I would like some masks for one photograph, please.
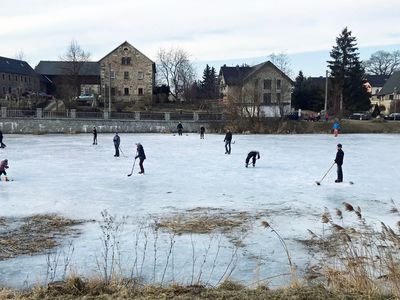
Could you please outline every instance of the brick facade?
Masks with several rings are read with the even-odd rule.
[[[109,100],[110,91],[109,89],[111,84],[111,102],[114,103],[122,102],[126,104],[148,103],[152,100],[155,81],[155,63],[127,42],[124,42],[119,46],[99,61],[100,65],[100,71],[101,87],[103,98]]]

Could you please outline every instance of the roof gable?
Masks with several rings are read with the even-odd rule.
[[[397,88],[397,93],[400,93],[400,71],[396,71],[390,76],[382,88],[377,95],[380,96],[382,96],[395,93],[394,92],[395,88]]]
[[[120,48],[120,47],[127,46],[132,48],[136,51],[141,55],[147,59],[152,63],[154,63],[153,61],[136,48],[129,43],[130,42],[125,41],[110,52],[98,61],[99,63],[105,59]]]
[[[60,61],[40,61],[38,65],[36,66],[35,71],[40,74],[50,76],[67,75],[68,70],[72,70],[72,66],[74,62]],[[84,62],[79,70],[79,76],[100,76],[100,64],[97,62]]]
[[[16,74],[34,76],[36,76],[36,74],[32,67],[26,62],[21,60],[13,59],[5,57],[0,57],[0,72]]]

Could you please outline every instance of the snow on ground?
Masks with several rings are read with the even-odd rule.
[[[0,216],[25,216],[34,214],[57,213],[71,218],[101,220],[101,211],[106,210],[112,215],[130,217],[130,224],[149,215],[164,215],[175,211],[203,207],[230,209],[255,213],[262,210],[270,210],[267,220],[286,240],[294,261],[301,268],[309,261],[308,252],[294,239],[307,237],[307,229],[319,232],[321,228],[320,216],[325,207],[332,209],[341,207],[343,201],[360,206],[367,221],[384,221],[393,226],[398,217],[389,213],[391,199],[400,202],[400,188],[397,181],[400,174],[400,150],[399,135],[384,134],[376,135],[342,135],[336,138],[330,135],[233,135],[232,155],[225,155],[223,135],[206,134],[204,141],[195,134],[176,136],[165,134],[121,134],[121,149],[127,157],[113,158],[112,134],[99,134],[97,147],[92,145],[91,135],[5,135],[6,149],[0,150],[0,159],[9,158],[9,175],[15,181],[0,183]],[[257,220],[251,233],[242,238],[247,247],[240,249],[233,277],[246,282],[254,282],[254,270],[261,263],[261,278],[288,272],[287,260],[277,238],[260,226],[261,220]],[[42,282],[46,272],[46,255],[20,257],[0,262],[0,283],[12,286]],[[72,266],[76,272],[88,275],[99,271],[96,262],[101,255],[100,231],[98,223],[89,223],[83,227],[83,235],[73,240],[75,249]],[[201,250],[208,248],[210,236],[176,236],[174,255],[175,271],[167,270],[166,278],[190,282],[192,269],[193,243]],[[336,153],[336,146],[339,142],[343,144],[344,156],[344,181],[353,181],[355,185],[334,183],[336,172],[335,166],[319,187],[315,185],[331,165]],[[145,167],[146,175],[137,175],[138,165],[132,177],[127,176],[131,170],[136,142],[142,143],[146,153]],[[225,245],[219,256],[220,264],[211,276],[216,283],[223,273],[234,249],[225,236]],[[160,236],[159,264],[156,277],[160,280],[164,272],[163,262],[167,259],[169,234]],[[126,247],[123,251],[125,265],[131,265],[133,235],[128,226],[121,237]],[[255,168],[244,168],[244,159],[250,150],[260,150],[261,157]],[[144,276],[151,280],[153,258],[145,258],[149,265]],[[215,238],[209,253],[211,258],[219,250]],[[196,248],[197,262],[201,261],[202,252]],[[262,261],[254,258],[262,256]]]

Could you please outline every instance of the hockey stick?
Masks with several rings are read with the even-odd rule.
[[[126,176],[130,177],[133,173],[136,160],[136,158],[135,158],[132,168],[131,173]]]
[[[124,157],[127,158],[127,157],[124,153],[120,147],[119,148],[119,149]]]
[[[320,185],[323,180],[330,171],[335,164],[335,161],[325,174],[320,181],[316,181],[314,182],[318,185]]]

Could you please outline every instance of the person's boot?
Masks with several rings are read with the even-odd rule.
[[[248,168],[248,163],[247,164],[246,162],[245,167]]]
[[[335,183],[339,183],[340,182],[337,178],[335,181]]]

